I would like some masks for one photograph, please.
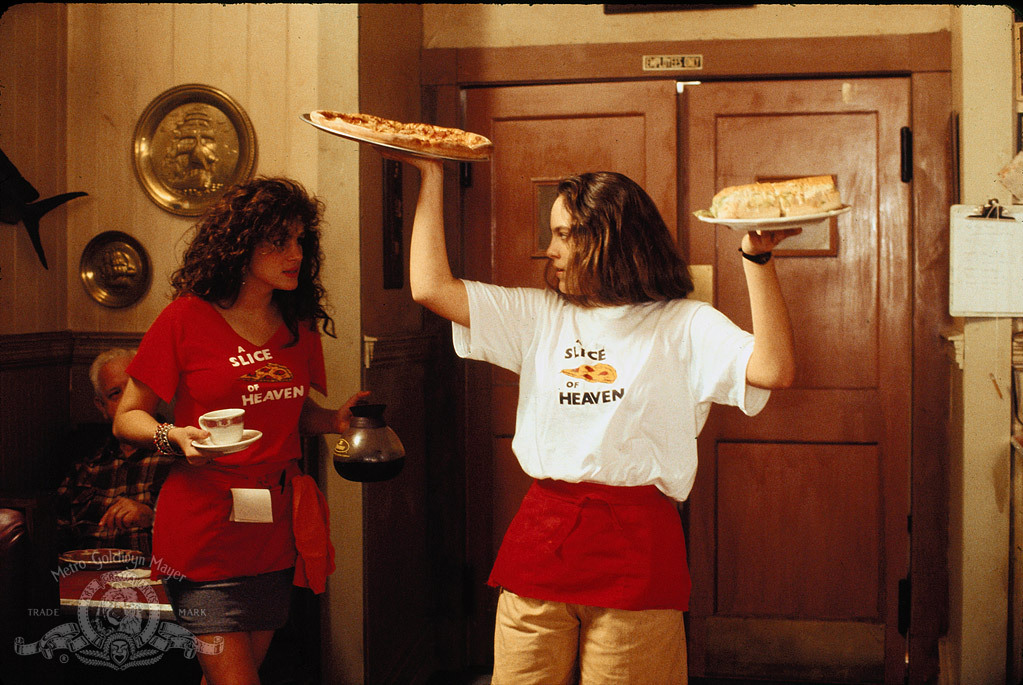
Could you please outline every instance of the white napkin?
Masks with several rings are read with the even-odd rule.
[[[266,523],[273,523],[271,497],[269,489],[239,488],[232,488],[233,505],[229,520],[237,522]]]

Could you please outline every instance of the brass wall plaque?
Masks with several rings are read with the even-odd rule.
[[[148,255],[144,248],[134,237],[119,231],[107,231],[96,236],[86,245],[80,260],[80,277],[88,294],[101,305],[114,308],[126,307],[138,301],[148,290],[151,278],[151,269]]]
[[[252,177],[256,160],[256,143],[254,130],[247,115],[241,107],[225,93],[213,87],[196,84],[186,84],[167,90],[152,101],[141,115],[134,132],[134,163],[136,174],[142,187],[156,204],[175,215],[198,216],[229,187]]]

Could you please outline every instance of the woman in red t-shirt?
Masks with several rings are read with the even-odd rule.
[[[325,373],[319,329],[333,337],[333,322],[322,306],[324,291],[319,282],[321,203],[296,182],[280,178],[259,178],[228,190],[200,219],[181,266],[171,278],[175,296],[148,330],[128,371],[130,378],[113,425],[117,438],[184,457],[175,462],[157,503],[151,567],[153,578],[163,578],[178,622],[199,637],[198,652],[206,682],[258,682],[258,670],[276,629],[286,622],[297,557],[292,515],[292,479],[299,474],[300,434],[341,433],[348,427],[350,405],[368,393],[355,393],[340,410],[323,409],[309,395],[311,387],[325,393]],[[192,445],[210,436],[198,424],[198,417],[214,409],[245,408],[245,427],[262,432],[260,439],[231,454],[215,454]],[[174,402],[174,424],[162,424],[152,415],[159,401]]]

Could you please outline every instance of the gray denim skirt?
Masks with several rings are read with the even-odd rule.
[[[199,581],[165,578],[164,583],[177,623],[195,635],[215,633],[265,631],[280,629],[287,622],[294,576],[293,568],[258,575],[211,581]]]

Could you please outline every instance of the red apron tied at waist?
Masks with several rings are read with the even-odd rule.
[[[257,488],[280,489],[295,477],[301,474],[301,470],[296,461],[230,466],[222,466],[214,462],[198,466],[187,465],[187,468],[192,469],[192,475],[203,479],[207,482],[228,488]]]
[[[182,461],[174,465],[159,494],[154,525],[152,573],[154,578],[169,576],[199,581],[218,580],[278,571],[295,566],[296,550],[293,523],[291,481],[302,473],[296,461],[237,466],[222,466],[215,464],[192,466]],[[249,523],[229,521],[233,500],[230,488],[264,488],[270,491],[273,523]]]
[[[503,539],[489,582],[523,596],[544,600],[630,610],[659,609],[687,610],[691,586],[681,521],[675,502],[652,486],[620,487],[591,483],[573,483],[551,480],[535,480]]]

